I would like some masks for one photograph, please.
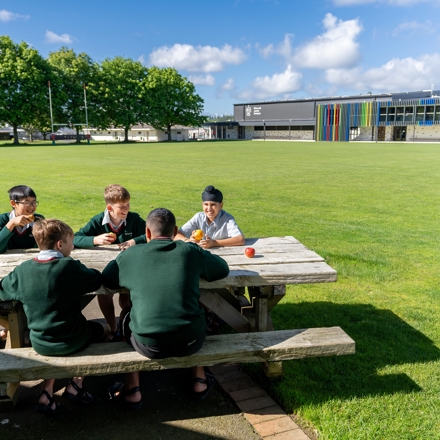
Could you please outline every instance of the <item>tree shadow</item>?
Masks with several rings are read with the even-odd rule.
[[[313,358],[283,362],[284,378],[278,383],[266,383],[266,387],[274,389],[280,396],[289,395],[280,389],[291,384],[294,389],[289,402],[282,402],[286,408],[291,409],[296,404],[314,404],[336,398],[341,399],[386,394],[420,392],[420,386],[404,373],[386,374],[385,367],[407,364],[430,362],[440,359],[440,351],[430,339],[389,310],[378,309],[369,304],[336,304],[329,302],[305,302],[296,304],[280,304],[271,312],[275,329],[323,327],[340,326],[356,343],[356,354],[346,356]],[[269,381],[258,372],[259,380],[265,382]]]

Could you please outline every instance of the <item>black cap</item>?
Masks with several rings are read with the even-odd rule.
[[[221,203],[223,199],[223,196],[220,190],[216,189],[214,186],[210,185],[211,186],[207,186],[202,194],[202,200],[203,202],[208,201],[212,201],[216,202]]]

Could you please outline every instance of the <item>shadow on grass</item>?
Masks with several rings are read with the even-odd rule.
[[[280,304],[271,312],[275,329],[322,327],[339,326],[356,341],[356,353],[348,356],[313,358],[284,362],[284,375],[282,380],[271,382],[267,379],[254,367],[250,368],[252,373],[257,375],[266,389],[272,389],[280,403],[289,411],[299,404],[314,404],[333,399],[345,399],[386,394],[420,392],[420,386],[404,373],[388,374],[379,371],[388,366],[429,362],[440,359],[440,351],[431,340],[408,324],[389,310],[378,309],[369,304],[336,304],[329,302],[304,302],[296,304]]]

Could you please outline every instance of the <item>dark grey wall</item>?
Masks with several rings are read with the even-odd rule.
[[[314,119],[314,112],[315,100],[310,101],[290,102],[279,102],[255,104],[235,105],[234,108],[234,119],[237,121],[264,121],[298,119]]]

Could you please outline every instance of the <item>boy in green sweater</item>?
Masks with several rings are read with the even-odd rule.
[[[0,253],[4,253],[8,249],[27,249],[36,247],[36,242],[32,233],[32,229],[35,219],[43,219],[43,216],[34,212],[39,203],[36,199],[36,193],[28,186],[20,185],[12,188],[8,191],[12,211],[8,213],[4,213],[0,215]]]
[[[130,195],[127,189],[117,184],[113,184],[106,187],[104,193],[104,198],[106,205],[105,211],[95,216],[82,228],[75,235],[73,243],[75,247],[80,248],[93,247],[99,245],[108,245],[114,243],[118,243],[119,248],[123,250],[129,247],[137,244],[146,243],[145,230],[145,221],[136,213],[130,212]],[[120,331],[116,320],[113,299],[113,295],[98,295],[98,304],[111,330],[109,337],[109,341],[115,341],[120,339]],[[119,295],[119,303],[122,308],[129,306],[129,295]]]
[[[132,307],[122,310],[120,322],[125,339],[139,353],[150,358],[178,357],[191,355],[200,349],[206,336],[206,326],[203,307],[199,303],[200,294],[199,289],[200,277],[210,282],[226,277],[229,273],[229,268],[225,260],[203,249],[198,244],[172,240],[177,232],[175,216],[168,209],[158,208],[149,213],[146,222],[146,230],[147,244],[128,249],[107,265],[103,272],[104,285],[110,288],[126,287],[130,292]],[[143,405],[139,385],[139,372],[126,374],[126,383],[118,382],[109,388],[110,397],[119,401],[132,409],[138,409]],[[213,376],[204,372],[203,367],[193,367],[193,396],[199,400],[205,400],[214,382]]]
[[[12,212],[0,214],[0,253],[4,253],[9,249],[21,249],[36,248],[36,243],[32,231],[32,227],[34,223],[35,219],[43,219],[43,216],[35,213],[38,203],[35,192],[29,186],[19,185],[12,188],[8,191]],[[0,348],[4,345],[7,338],[7,330],[0,325]]]
[[[33,228],[34,237],[41,251],[34,259],[23,262],[4,278],[0,283],[0,299],[5,300],[17,300],[22,302],[30,330],[30,337],[33,348],[38,353],[45,356],[65,356],[82,350],[93,342],[100,342],[106,338],[106,332],[103,326],[97,322],[87,321],[81,312],[80,299],[82,295],[97,290],[103,282],[99,271],[87,268],[77,260],[71,259],[70,254],[73,249],[73,231],[66,223],[53,219],[36,221]],[[43,382],[43,387],[36,410],[51,415],[61,412],[61,405],[55,402],[53,396],[54,379],[48,379]],[[81,403],[89,403],[94,400],[93,396],[83,390],[82,385],[84,377],[76,377],[70,381],[62,396]]]

